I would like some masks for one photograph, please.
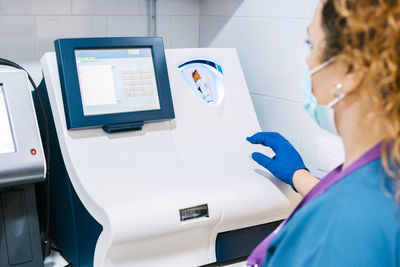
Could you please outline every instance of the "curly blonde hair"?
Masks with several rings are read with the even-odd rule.
[[[356,74],[360,81],[356,88],[356,92],[371,103],[371,108],[368,116],[371,120],[378,119],[383,121],[389,135],[382,147],[382,163],[387,173],[396,180],[396,198],[400,199],[400,0],[323,0],[322,15],[322,27],[326,35],[323,54],[324,60],[335,57],[345,62],[351,72]]]

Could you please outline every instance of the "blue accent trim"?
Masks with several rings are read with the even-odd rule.
[[[56,53],[62,93],[66,119],[68,129],[99,127],[107,125],[128,123],[138,121],[146,121],[171,119],[175,118],[168,74],[163,43],[162,39],[158,37],[118,37],[114,38],[83,38],[59,39],[55,41],[55,49]],[[75,54],[75,50],[82,49],[110,49],[117,48],[121,49],[126,48],[151,48],[152,52],[156,79],[158,90],[161,110],[143,111],[84,116],[83,105],[79,85],[79,81]]]
[[[222,74],[223,74],[222,67],[214,62],[208,60],[202,59],[193,59],[195,60],[191,60],[182,64],[178,67],[179,69],[185,66],[192,64],[203,64],[208,65],[212,67],[218,71]]]
[[[219,72],[222,74],[223,74],[223,71],[221,66],[219,64],[217,67]]]
[[[253,249],[272,232],[277,228],[282,221],[277,221],[275,222],[269,223],[252,227],[236,230],[220,233],[217,235],[216,246],[216,254],[217,262],[224,262],[229,261],[240,258],[249,256]]]

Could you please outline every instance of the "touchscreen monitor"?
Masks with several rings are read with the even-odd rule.
[[[59,39],[55,41],[55,47],[66,121],[67,130],[87,128],[102,127],[107,133],[112,128],[114,132],[128,130],[140,130],[142,125],[147,122],[173,119],[175,118],[164,48],[162,39],[158,37],[106,37],[104,38],[83,38]]]
[[[159,110],[160,106],[159,97],[151,48],[145,47],[142,48],[137,47],[133,48],[113,49],[81,49],[75,50],[75,55],[84,115],[95,115],[138,111]]]
[[[15,147],[14,138],[10,121],[10,116],[7,104],[3,86],[0,86],[0,154],[8,153],[12,153],[16,151]]]

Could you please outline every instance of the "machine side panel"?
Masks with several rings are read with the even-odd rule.
[[[78,252],[79,264],[75,266],[80,267],[92,267],[94,264],[94,258],[96,245],[103,228],[89,213],[84,206],[77,195],[71,184],[69,182],[71,188],[72,200],[75,214],[77,229]]]
[[[51,140],[52,156],[51,160],[52,166],[50,175],[51,209],[51,216],[50,221],[52,226],[51,233],[51,238],[67,257],[75,266],[93,266],[94,250],[97,240],[101,232],[101,226],[87,211],[77,196],[70,182],[62,156],[51,110],[46,86],[43,80],[39,87],[40,94],[42,96],[46,111],[49,117],[49,124]],[[39,122],[44,123],[38,111]]]
[[[62,158],[60,152],[57,135],[54,124],[53,115],[50,106],[46,85],[43,79],[38,88],[43,101],[49,122],[49,128],[51,152],[50,183],[50,219],[51,231],[50,233],[52,241],[54,241],[57,247],[62,250],[64,255],[72,262],[78,262],[78,255],[76,247],[77,243],[75,220],[74,215],[70,190],[67,173],[65,171],[65,166]],[[44,130],[43,119],[41,113],[37,111],[38,120],[42,131]],[[41,135],[44,136],[44,131]]]

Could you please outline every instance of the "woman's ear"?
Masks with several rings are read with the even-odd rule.
[[[338,57],[338,64],[339,64],[338,68],[344,70],[345,70],[343,80],[343,85],[342,92],[348,94],[356,90],[360,85],[363,79],[363,75],[359,70],[358,66],[359,68],[358,62],[347,63],[345,59]]]
[[[362,80],[362,76],[360,73],[348,72],[345,76],[344,78],[342,92],[348,94],[356,90],[359,86]]]

